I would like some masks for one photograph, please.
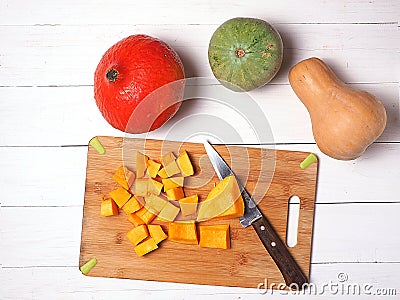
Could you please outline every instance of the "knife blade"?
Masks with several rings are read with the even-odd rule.
[[[245,211],[243,216],[239,218],[241,225],[245,228],[252,225],[262,243],[279,269],[288,287],[298,290],[302,289],[304,284],[308,283],[308,280],[304,273],[293,257],[268,220],[261,212],[258,208],[254,200],[247,191],[233,171],[220,155],[207,140],[203,143],[207,154],[214,169],[219,179],[222,180],[226,177],[231,175],[235,176],[237,182],[245,205]]]
[[[228,165],[214,148],[207,142],[205,142],[204,145],[207,154],[210,160],[219,179],[222,180],[227,176],[234,175],[235,177],[242,195],[242,197],[245,203],[245,212],[243,216],[239,218],[240,222],[243,227],[247,227],[253,223],[256,220],[262,217],[262,215],[251,196],[250,196],[236,176],[233,171]]]

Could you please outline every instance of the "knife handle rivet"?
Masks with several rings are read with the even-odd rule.
[[[265,230],[265,226],[261,225],[263,226],[260,226],[260,228],[263,232]]]
[[[276,246],[276,243],[275,242],[271,242],[271,246],[274,247]]]

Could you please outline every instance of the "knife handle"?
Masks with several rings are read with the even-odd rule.
[[[268,220],[263,215],[262,217],[253,222],[252,224],[258,236],[262,242],[264,246],[279,269],[284,279],[287,286],[289,287],[293,284],[297,284],[296,289],[301,290],[304,284],[309,282],[307,278],[297,263]]]

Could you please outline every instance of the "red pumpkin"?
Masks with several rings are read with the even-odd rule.
[[[164,42],[155,38],[145,35],[132,35],[118,42],[105,52],[95,71],[94,84],[94,95],[97,105],[103,116],[114,128],[131,133],[142,133],[157,129],[170,119],[179,109],[183,97],[184,77],[184,71],[182,62],[176,52]]]

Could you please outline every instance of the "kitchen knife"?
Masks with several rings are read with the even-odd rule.
[[[227,176],[234,175],[240,188],[242,197],[245,204],[245,211],[243,216],[239,218],[241,225],[246,228],[251,224],[264,246],[279,269],[284,279],[287,286],[297,290],[301,290],[304,284],[309,282],[307,278],[287,248],[266,217],[261,213],[253,199],[238,179],[232,170],[215,149],[207,141],[204,144],[205,149],[219,179],[222,180]]]

